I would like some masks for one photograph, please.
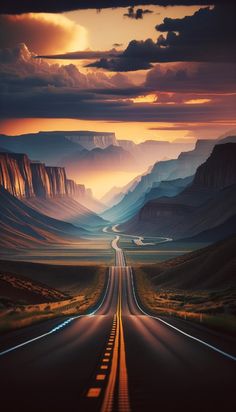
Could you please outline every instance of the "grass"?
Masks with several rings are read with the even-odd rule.
[[[16,304],[13,306],[1,309],[0,320],[0,332],[4,332],[15,329],[31,325],[38,322],[45,320],[63,316],[84,314],[92,308],[96,307],[104,291],[106,282],[106,267],[100,267],[90,283],[80,289],[80,294],[72,297],[51,302],[47,302],[38,304]],[[0,299],[3,308],[4,299]]]
[[[138,296],[141,303],[146,310],[156,315],[172,316],[200,323],[215,330],[232,335],[236,336],[236,290],[231,288],[223,290],[188,290],[176,289],[158,288],[152,281],[150,277],[141,266],[135,268],[135,283]]]

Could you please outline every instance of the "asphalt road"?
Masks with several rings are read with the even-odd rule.
[[[132,268],[126,266],[124,253],[119,247],[119,235],[111,242],[115,253],[115,266],[111,267],[105,296],[97,310],[93,314],[72,319],[48,321],[22,330],[9,333],[0,339],[0,372],[1,408],[2,412],[13,411],[35,412],[58,411],[70,412],[77,411],[125,412],[134,411],[224,411],[236,411],[235,379],[236,375],[236,362],[234,342],[190,323],[178,320],[153,318],[144,313],[137,300],[133,281]]]

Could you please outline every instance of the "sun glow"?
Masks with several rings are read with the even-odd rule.
[[[132,103],[155,103],[157,101],[157,97],[156,94],[149,94],[147,95],[139,96],[132,99],[130,99],[134,102]]]
[[[203,98],[202,99],[200,98],[198,99],[191,99],[187,101],[183,102],[186,104],[203,104],[208,103],[212,100],[211,99]]]

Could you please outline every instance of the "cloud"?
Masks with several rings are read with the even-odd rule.
[[[143,9],[141,8],[135,9],[132,6],[128,8],[128,12],[124,14],[124,17],[127,17],[133,19],[140,20],[138,19],[143,19],[143,16],[146,14],[151,14],[154,12],[148,9]]]
[[[127,48],[123,53],[123,57],[134,58],[140,58],[151,63],[158,62],[195,61],[232,62],[236,61],[235,43],[236,28],[234,19],[235,13],[235,5],[229,5],[217,6],[213,9],[208,7],[199,10],[192,15],[177,19],[165,18],[162,24],[156,27],[159,32],[166,33],[165,37],[162,33],[158,38],[156,43],[150,39],[143,41],[138,41],[134,40],[130,42]]]
[[[75,50],[87,48],[87,33],[85,28],[62,15],[56,15],[43,13],[41,14],[30,13],[15,16],[5,15],[0,16],[0,47],[6,47],[10,48],[15,46],[18,42],[27,43],[30,49],[39,54],[54,53],[60,53],[69,50]]]
[[[177,19],[165,18],[162,24],[155,27],[161,33],[155,43],[152,39],[141,40],[143,41],[132,40],[124,52],[122,53],[115,50],[107,52],[79,52],[62,54],[56,58],[67,59],[80,59],[84,58],[93,59],[99,59],[88,66],[100,68],[112,71],[120,71],[120,72],[150,69],[153,63],[181,62],[213,62],[217,63],[222,62],[236,62],[236,51],[234,42],[236,37],[236,26],[234,20],[236,9],[236,5],[232,3],[228,3],[223,5],[218,5],[213,8],[208,7],[202,8],[192,15]]]
[[[41,117],[46,118],[67,118],[108,121],[163,122],[187,122],[207,122],[221,119],[225,121],[235,119],[235,96],[218,95],[203,104],[185,104],[187,100],[199,99],[195,94],[169,95],[164,92],[158,93],[155,83],[155,77],[151,78],[144,84],[139,87],[133,85],[125,75],[118,73],[111,77],[102,72],[83,74],[72,64],[61,65],[57,64],[51,64],[41,59],[35,59],[35,55],[29,51],[26,45],[22,44],[15,48],[0,51],[0,63],[1,118]],[[157,103],[147,103],[145,96],[150,94],[152,89],[156,90],[157,98]],[[139,101],[139,96],[144,96],[141,103],[133,103]],[[165,71],[161,75],[165,81]]]
[[[178,63],[176,64],[167,64],[163,65],[159,64],[157,65],[147,73],[145,84],[147,89],[166,92],[185,93],[231,93],[236,92],[236,84],[235,80],[236,76],[236,63]]]
[[[13,0],[9,0],[6,2],[1,2],[0,7],[0,13],[13,14],[18,14],[32,12],[40,12],[57,13],[65,11],[75,10],[82,9],[98,9],[118,7],[125,7],[141,5],[158,5],[163,6],[186,5],[199,5],[218,4],[222,3],[222,0],[131,0],[112,0],[108,2],[107,0],[88,0],[84,1],[76,0],[78,1],[72,0],[52,0],[45,2],[41,0],[25,0],[17,1]],[[228,0],[229,3],[232,0]]]
[[[87,67],[93,67],[100,68],[113,72],[125,72],[150,69],[152,66],[150,62],[144,61],[140,58],[125,58],[125,59],[121,57],[122,58],[115,58],[111,59],[103,58],[87,65]]]
[[[108,77],[104,73],[100,72],[84,74],[80,72],[76,66],[72,64],[63,65],[55,64],[50,64],[43,59],[35,58],[37,56],[30,51],[24,43],[22,43],[13,48],[3,49],[0,50],[0,84],[2,89],[15,90],[15,92],[22,88],[24,89],[36,87],[49,87],[60,88],[71,87],[83,89],[94,88],[105,88],[130,86],[132,84],[125,75],[117,74],[112,77]]]

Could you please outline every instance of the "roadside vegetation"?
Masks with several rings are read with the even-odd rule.
[[[10,273],[0,273],[0,333],[30,325],[43,320],[66,316],[84,314],[96,307],[103,294],[106,285],[106,267],[92,266],[84,268],[77,266],[77,282],[73,279],[71,291],[68,294],[63,291],[64,287],[61,284],[61,290],[56,289],[24,277]],[[84,282],[84,272],[88,272],[88,280]],[[70,272],[67,277],[69,282]]]
[[[236,237],[227,240],[197,251],[189,253],[177,258],[151,265],[145,265],[135,266],[135,285],[140,302],[146,310],[154,314],[177,317],[200,323],[221,332],[228,333],[235,336],[236,332],[236,260],[235,255]]]

